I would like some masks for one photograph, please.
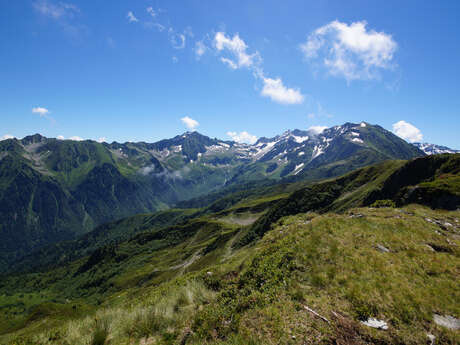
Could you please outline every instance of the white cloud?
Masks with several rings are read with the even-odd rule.
[[[86,35],[90,32],[87,26],[76,22],[75,19],[80,13],[80,9],[76,5],[56,0],[36,0],[31,4],[36,12],[41,15],[55,21],[62,29],[64,33],[74,40],[80,40],[82,35]]]
[[[177,57],[175,56],[172,57],[172,62],[175,63],[177,63],[179,61]]]
[[[312,126],[307,130],[316,135],[321,134],[324,130],[328,128],[327,126]]]
[[[392,125],[393,129],[393,131],[396,135],[409,142],[421,142],[423,139],[423,135],[419,129],[413,125],[405,121],[402,120]]]
[[[69,140],[78,141],[83,141],[84,139],[78,136],[73,136],[69,138]]]
[[[174,29],[173,28],[169,28],[168,32],[169,38],[171,44],[174,49],[181,49],[185,48],[186,42],[186,38],[185,34],[181,33],[176,33]]]
[[[186,116],[182,118],[181,117],[181,121],[185,124],[188,129],[193,130],[200,125],[199,124],[196,120],[195,120],[189,117],[190,116]]]
[[[248,68],[252,71],[255,78],[263,82],[263,87],[261,92],[261,96],[268,97],[273,101],[283,104],[299,104],[304,101],[304,97],[299,89],[289,88],[285,86],[280,78],[273,79],[265,76],[263,71],[260,66],[262,62],[259,52],[252,53],[248,53],[248,45],[236,34],[231,38],[224,33],[226,32],[216,32],[213,42],[214,46],[218,52],[222,52],[227,51],[231,54],[232,58],[224,57],[220,57],[221,62],[225,64],[230,68],[234,70],[244,67]]]
[[[1,138],[0,136],[0,141],[7,140],[7,139],[11,139],[16,138],[12,135],[10,134],[7,134],[3,135]]]
[[[304,97],[298,89],[288,88],[284,86],[282,81],[280,78],[274,79],[263,77],[262,78],[264,85],[260,95],[268,97],[274,101],[283,104],[298,104],[303,103]]]
[[[220,60],[226,63],[232,68],[250,67],[256,64],[259,64],[261,60],[258,52],[251,54],[246,53],[248,47],[244,41],[236,34],[231,38],[226,36],[224,32],[216,32],[214,39],[214,44],[216,49],[220,52],[227,50],[236,58],[236,62],[227,58]]]
[[[65,137],[62,135],[58,135],[57,138],[59,140],[65,140]]]
[[[39,1],[35,1],[33,4],[34,9],[41,14],[48,17],[55,19],[60,19],[66,16],[71,17],[76,13],[80,12],[79,8],[75,5],[68,3],[60,2],[56,3],[46,0],[41,0]]]
[[[344,77],[349,81],[357,79],[373,79],[378,77],[378,70],[390,68],[393,56],[397,48],[397,43],[393,40],[392,36],[383,32],[377,32],[373,30],[366,30],[367,22],[365,21],[351,23],[350,25],[338,21],[334,21],[315,30],[300,47],[307,59],[320,59],[330,74]]]
[[[240,143],[245,143],[254,144],[257,140],[258,139],[257,136],[247,133],[249,132],[243,131],[239,133],[235,132],[228,131],[230,132],[227,132],[227,135],[232,138],[233,141]]]
[[[156,13],[152,7],[147,7],[146,9],[147,13],[149,13],[153,18],[156,17],[157,14]]]
[[[32,113],[40,114],[38,115],[41,117],[45,117],[49,114],[49,110],[43,107],[34,107],[36,108],[32,108]]]
[[[195,44],[195,52],[197,59],[200,59],[202,55],[204,55],[206,52],[207,48],[203,41],[197,41]]]
[[[138,22],[139,20],[137,19],[132,11],[129,11],[127,14],[128,23],[129,22]]]
[[[100,143],[106,142],[106,137],[100,137],[97,141]]]
[[[231,69],[238,69],[238,65],[232,61],[233,60],[227,58],[221,57],[221,59],[220,59],[223,63],[228,65]]]

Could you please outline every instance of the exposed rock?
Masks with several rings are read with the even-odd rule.
[[[388,329],[388,325],[385,321],[376,319],[374,318],[369,318],[365,321],[361,321],[361,323],[369,327],[375,328],[378,329],[386,330]]]
[[[428,244],[425,244],[425,245],[430,251],[435,252],[435,249]]]
[[[433,314],[433,319],[436,324],[453,330],[457,330],[460,329],[460,320],[452,316],[448,315],[444,315],[444,316],[437,314]]]
[[[391,251],[390,250],[384,246],[380,244],[377,244],[376,248],[381,252],[387,253]]]
[[[360,218],[365,216],[359,213],[356,214],[352,214],[348,217],[351,218]]]

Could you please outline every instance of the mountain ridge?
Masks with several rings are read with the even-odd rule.
[[[138,142],[116,143],[101,143],[89,140],[82,141],[60,140],[36,134],[20,139],[9,139],[0,142],[0,204],[4,211],[0,218],[0,239],[3,243],[0,261],[4,265],[17,259],[35,249],[55,241],[70,240],[105,222],[112,221],[136,214],[163,210],[183,201],[235,186],[251,183],[268,185],[280,181],[312,181],[338,176],[355,169],[390,159],[409,159],[425,155],[422,151],[381,127],[363,122],[358,124],[348,123],[326,129],[321,132],[296,130],[288,131],[272,138],[261,138],[253,145],[213,139],[196,132],[189,132],[153,143]]]

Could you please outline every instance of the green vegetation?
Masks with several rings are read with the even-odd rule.
[[[320,215],[309,213],[283,218],[254,246],[237,250],[224,260],[210,260],[205,256],[223,257],[212,252],[198,259],[191,270],[177,272],[164,282],[136,287],[109,295],[96,311],[84,316],[59,314],[59,318],[66,321],[56,322],[57,314],[43,313],[44,319],[31,320],[25,329],[4,337],[2,341],[12,344],[87,344],[96,339],[106,339],[109,344],[123,344],[149,341],[153,344],[313,344],[321,343],[394,344],[419,344],[428,342],[426,332],[435,335],[439,344],[456,344],[460,339],[458,333],[436,325],[433,321],[433,312],[460,317],[460,296],[457,285],[460,254],[458,237],[460,212],[435,211],[419,206],[410,206],[405,208],[353,209],[343,214],[330,214]],[[388,331],[377,330],[364,326],[359,321],[372,317],[388,322]],[[310,308],[328,320],[329,324],[304,308]],[[379,251],[379,245],[388,248],[388,252]],[[453,224],[445,229],[437,224]]]
[[[0,343],[11,344],[287,344],[418,344],[427,342],[427,333],[433,334],[438,344],[457,344],[460,340],[459,333],[434,324],[433,314],[460,317],[460,295],[458,289],[460,214],[458,208],[460,155],[440,155],[408,161],[391,161],[360,169],[338,178],[315,183],[300,182],[261,186],[248,191],[236,190],[200,209],[175,209],[130,217],[103,225],[73,240],[46,247],[18,262],[13,273],[0,278]],[[388,330],[376,330],[360,323],[370,317],[388,323]]]
[[[421,151],[380,127],[371,125],[358,129],[366,143],[358,145],[350,140],[350,130],[356,130],[356,124],[347,123],[340,127],[331,128],[324,153],[312,160],[314,146],[323,142],[316,137],[300,142],[293,140],[291,135],[305,137],[307,132],[295,130],[272,139],[261,139],[261,145],[245,146],[210,138],[194,132],[153,143],[99,143],[89,140],[83,141],[61,140],[46,138],[38,134],[19,139],[11,139],[0,142],[0,263],[0,273],[32,252],[62,241],[72,241],[102,224],[138,214],[160,211],[171,207],[184,208],[196,208],[211,207],[203,212],[214,213],[223,210],[244,199],[291,192],[295,185],[338,176],[360,167],[390,159],[408,159],[423,155]],[[263,151],[263,143],[271,143],[271,150]],[[303,167],[301,171],[293,172],[296,166]],[[181,202],[199,197],[191,202]],[[283,186],[288,186],[286,191],[281,190]]]

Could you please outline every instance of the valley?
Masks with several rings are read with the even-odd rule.
[[[317,182],[297,181],[281,182],[244,191],[231,191],[204,207],[170,210],[130,217],[100,226],[74,240],[51,245],[26,256],[12,267],[17,273],[4,276],[0,285],[1,296],[0,340],[13,344],[92,344],[97,334],[105,334],[104,342],[115,344],[142,343],[177,344],[263,344],[344,343],[423,343],[429,333],[448,345],[459,341],[458,332],[434,323],[435,315],[458,316],[457,268],[460,258],[458,248],[460,229],[460,215],[456,209],[460,195],[458,180],[460,169],[459,155],[444,154],[424,157],[409,161],[389,161],[356,170],[341,177]],[[388,330],[375,330],[363,324],[369,317],[385,321]],[[328,320],[317,317],[311,310]]]

